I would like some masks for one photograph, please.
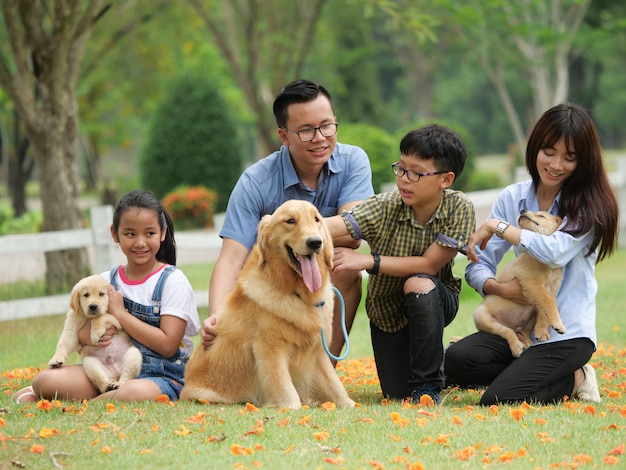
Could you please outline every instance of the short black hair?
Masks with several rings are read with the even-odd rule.
[[[436,124],[431,124],[426,126],[413,130],[406,134],[400,143],[400,151],[402,155],[415,156],[425,160],[433,160],[437,171],[450,171],[454,173],[457,178],[462,173],[467,155],[467,150],[465,145],[461,138],[457,133],[446,127]]]
[[[273,110],[276,121],[278,127],[286,129],[288,117],[288,108],[291,104],[308,102],[314,100],[321,94],[325,96],[329,100],[332,109],[332,99],[330,93],[322,86],[310,80],[296,80],[287,85],[276,95],[273,106]]]

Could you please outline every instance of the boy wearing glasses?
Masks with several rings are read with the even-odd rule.
[[[323,217],[334,216],[344,210],[348,210],[374,194],[369,159],[361,148],[336,142],[338,125],[329,92],[322,86],[308,80],[298,80],[287,85],[275,98],[273,109],[282,145],[280,149],[257,162],[243,172],[230,196],[224,224],[220,234],[223,240],[222,247],[211,278],[209,290],[209,318],[204,321],[201,333],[203,345],[209,346],[214,337],[213,326],[219,319],[220,306],[227,295],[234,287],[237,278],[256,239],[258,223],[264,215],[273,213],[283,202],[292,199],[306,200],[314,204]],[[361,274],[357,271],[345,271],[332,274],[332,282],[341,292],[345,302],[346,326],[350,331],[361,297]],[[333,355],[339,356],[344,344],[341,323],[341,304],[336,301],[333,325],[334,332],[329,349]],[[335,240],[336,245],[355,248],[360,244],[347,236],[342,240]]]
[[[442,370],[443,354],[443,329],[456,317],[462,280],[452,274],[453,259],[475,230],[476,224],[473,204],[466,195],[450,188],[456,177],[462,173],[466,157],[466,148],[460,137],[448,128],[434,124],[409,132],[400,142],[400,159],[391,166],[396,177],[397,191],[375,195],[351,210],[325,220],[334,238],[349,235],[356,240],[366,240],[372,254],[359,253],[339,247],[335,247],[334,272],[366,270],[370,274],[366,300],[366,310],[370,320],[372,345],[382,392],[385,397],[402,399],[409,397],[418,404],[424,394],[439,404],[444,381]]]

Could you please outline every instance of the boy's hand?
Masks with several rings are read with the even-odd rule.
[[[350,270],[351,271],[361,271],[371,267],[372,262],[372,258],[371,254],[365,254],[359,253],[350,248],[342,247],[334,247],[333,268],[333,272],[338,272]]]

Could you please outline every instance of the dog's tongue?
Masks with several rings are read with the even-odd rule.
[[[314,293],[318,291],[321,287],[322,282],[321,279],[321,274],[317,262],[316,257],[312,255],[308,257],[297,254],[297,258],[300,263],[304,282],[309,290]]]

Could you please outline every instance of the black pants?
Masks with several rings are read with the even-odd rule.
[[[512,403],[524,401],[545,404],[559,402],[566,396],[571,396],[574,384],[574,372],[588,362],[594,351],[594,343],[586,338],[579,338],[535,345],[526,350],[519,358],[514,358],[506,341],[498,336],[482,332],[477,332],[449,346],[445,353],[444,367],[446,378],[446,385],[458,385],[462,387],[481,386],[489,386],[480,400],[480,405],[488,405],[500,403]]]
[[[383,397],[402,399],[410,396],[412,391],[421,385],[428,384],[440,389],[445,385],[442,369],[443,361],[443,330],[455,317],[458,310],[458,296],[437,278],[426,275],[418,275],[431,279],[436,287],[427,294],[410,293],[405,296],[404,309],[409,324],[395,333],[386,333],[370,323],[373,350]]]

